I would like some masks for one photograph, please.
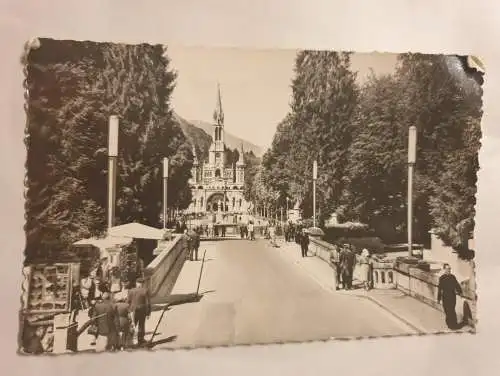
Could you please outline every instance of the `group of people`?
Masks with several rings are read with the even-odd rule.
[[[146,319],[151,315],[151,304],[149,292],[147,288],[144,284],[144,278],[138,278],[134,287],[130,288],[124,283],[122,288],[119,292],[113,293],[109,291],[104,291],[99,297],[95,297],[89,310],[89,318],[92,320],[87,332],[95,338],[90,345],[96,345],[101,339],[105,342],[104,349],[110,351],[122,350],[134,346],[134,336],[137,335],[137,345],[142,346],[145,342],[145,325]]]
[[[240,235],[241,239],[244,239],[255,240],[255,227],[253,221],[249,221],[248,224],[241,224],[239,227]]]
[[[196,227],[192,229],[183,231],[186,238],[188,251],[188,259],[191,261],[197,261],[201,238],[200,237],[202,231],[202,227]]]
[[[372,267],[372,262],[370,253],[365,247],[362,251],[360,256],[358,256],[353,246],[348,244],[344,244],[335,246],[335,251],[331,253],[330,261],[335,270],[336,286],[337,290],[341,288],[347,290],[351,290],[353,287],[354,270],[357,264],[359,269],[358,278],[360,280],[362,287],[366,290],[373,288]]]

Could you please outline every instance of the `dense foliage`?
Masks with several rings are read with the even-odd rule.
[[[360,221],[368,224],[386,241],[405,241],[407,202],[407,167],[408,127],[417,126],[418,140],[414,185],[415,224],[414,240],[424,242],[428,239],[428,232],[432,229],[448,244],[458,249],[465,249],[474,227],[476,179],[480,141],[481,87],[474,79],[466,75],[458,59],[438,55],[404,54],[400,56],[395,72],[391,75],[377,76],[373,73],[363,85],[358,86],[349,65],[349,54],[302,51],[297,56],[293,84],[293,97],[290,112],[277,128],[272,145],[264,156],[261,170],[257,176],[260,187],[251,198],[264,203],[274,195],[280,198],[273,202],[277,206],[283,206],[283,199],[287,197],[300,202],[306,216],[311,216],[312,186],[312,165],[315,158],[318,162],[317,205],[321,221],[336,212],[340,221]]]
[[[118,115],[120,120],[116,220],[117,224],[135,221],[159,227],[162,195],[162,157],[170,157],[169,202],[179,208],[187,207],[191,199],[187,186],[192,162],[191,148],[179,126],[173,120],[169,100],[175,85],[176,74],[170,68],[164,47],[160,45],[126,45],[42,39],[40,48],[31,51],[28,57],[28,81],[30,93],[28,121],[27,194],[27,241],[25,254],[28,260],[42,256],[61,258],[70,248],[70,244],[79,239],[101,233],[105,230],[107,189],[107,136],[109,115]]]

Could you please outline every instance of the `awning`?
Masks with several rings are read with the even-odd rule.
[[[139,239],[143,239],[162,240],[164,236],[164,230],[149,226],[144,225],[139,223],[130,223],[122,225],[113,227],[108,231],[109,235],[113,237],[132,238]]]
[[[104,238],[94,238],[82,239],[72,244],[75,246],[92,246],[96,247],[100,249],[104,249],[129,245],[133,240],[132,238],[108,236]]]

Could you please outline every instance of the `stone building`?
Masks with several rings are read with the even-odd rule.
[[[209,149],[209,153],[208,160],[202,163],[198,160],[195,149],[193,146],[194,161],[192,171],[192,177],[190,181],[190,188],[192,191],[192,202],[186,211],[189,213],[207,213],[212,212],[245,213],[249,210],[250,206],[244,197],[244,191],[245,167],[243,146],[242,144],[239,153],[239,160],[232,165],[228,164],[224,138],[224,116],[221,98],[220,87],[218,87],[217,103],[213,116],[214,123],[213,124],[212,143]]]

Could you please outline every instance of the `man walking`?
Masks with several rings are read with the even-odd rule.
[[[128,301],[130,312],[132,313],[134,326],[137,326],[138,344],[140,345],[144,344],[145,328],[145,324],[146,318],[149,318],[151,311],[151,306],[149,292],[144,285],[144,279],[140,278],[136,282],[136,287],[130,290],[128,294]]]
[[[93,308],[91,308],[90,317],[96,320],[97,334],[96,339],[106,338],[105,350],[110,351],[117,350],[119,343],[118,312],[117,308],[111,300],[111,295],[107,292],[102,293],[102,300],[97,302]]]
[[[345,245],[340,253],[340,262],[342,274],[342,282],[344,289],[348,290],[352,289],[353,274],[354,268],[356,261],[356,256],[354,252],[350,248],[348,245]]]
[[[456,294],[461,295],[462,291],[461,287],[456,278],[451,272],[451,268],[449,264],[444,264],[443,266],[444,272],[439,279],[438,290],[438,294],[437,299],[438,303],[442,303],[445,315],[445,320],[448,328],[453,330],[458,328],[457,317],[455,309],[456,305]]]
[[[200,236],[198,232],[199,231],[193,231],[192,238],[191,243],[192,241],[192,250],[190,254],[191,256],[191,261],[193,261],[193,252],[194,254],[194,260],[197,261],[198,259],[198,252],[200,244]]]
[[[300,239],[301,252],[302,256],[303,257],[307,257],[308,251],[309,241],[309,237],[305,229],[303,229],[302,232]]]

